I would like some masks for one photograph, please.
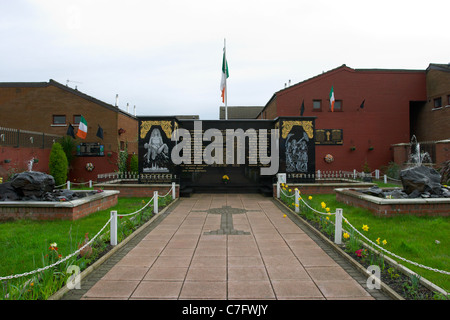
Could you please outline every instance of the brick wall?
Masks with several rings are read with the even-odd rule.
[[[120,191],[119,197],[130,197],[151,198],[153,197],[154,191],[158,191],[159,196],[165,195],[172,188],[172,184],[158,184],[150,185],[128,184],[113,184],[104,183],[96,186],[100,187],[104,190],[115,190]],[[176,185],[176,197],[179,198],[179,185]]]
[[[0,221],[8,221],[20,219],[41,220],[76,220],[98,211],[107,209],[117,204],[118,200],[118,193],[112,195],[108,195],[74,207],[50,206],[42,206],[42,204],[33,205],[29,203],[22,206],[13,205],[15,206],[0,202]]]
[[[390,200],[380,204],[364,200],[358,192],[350,190],[345,190],[336,192],[336,200],[344,203],[348,205],[359,207],[367,209],[377,216],[383,217],[387,217],[401,215],[432,216],[450,216],[450,201],[440,201],[441,199],[433,203],[433,201],[424,201],[421,199],[423,203],[418,202],[413,204],[414,199],[402,200],[398,201],[394,200]]]
[[[0,177],[2,177],[4,182],[12,173],[16,173],[28,170],[28,163],[32,158],[37,159],[37,162],[33,162],[32,170],[48,173],[48,164],[50,152],[50,149],[30,148],[18,148],[12,147],[0,146]]]
[[[83,115],[88,124],[88,133],[85,141],[77,137],[76,142],[97,143],[104,145],[105,157],[76,157],[72,165],[72,169],[69,174],[69,179],[73,181],[82,181],[95,180],[98,174],[117,171],[117,156],[120,146],[120,141],[128,141],[128,153],[137,152],[137,119],[121,112],[113,106],[104,103],[75,90],[68,89],[52,80],[48,83],[8,84],[0,84],[0,126],[19,129],[35,131],[65,136],[70,123],[74,124],[74,115]],[[66,115],[66,125],[53,125],[53,115]],[[99,124],[102,128],[104,135],[103,140],[96,136]],[[87,162],[93,163],[95,167],[92,172],[88,172],[85,168]],[[118,131],[122,126],[127,132],[120,136]],[[40,164],[48,164],[48,159]],[[75,126],[75,133],[78,127]]]
[[[448,98],[450,95],[450,72],[446,72],[437,70],[428,70],[426,77],[427,98],[426,102],[417,112],[416,118],[415,133],[416,136],[419,141],[433,141],[449,139],[450,108]],[[434,99],[441,98],[442,100],[442,108],[434,108]]]
[[[426,99],[425,71],[367,70],[356,70],[343,66],[341,67],[280,91],[276,93],[277,116],[299,116],[302,102],[304,99],[305,109],[304,116],[316,116],[316,129],[343,129],[343,145],[317,145],[316,150],[316,169],[325,170],[361,170],[365,162],[374,170],[388,164],[392,159],[391,144],[410,142],[410,126],[409,115],[410,101],[422,101]],[[333,85],[336,100],[342,100],[342,111],[329,112],[329,92]],[[321,100],[323,110],[313,111],[313,100]],[[324,156],[329,153],[334,156],[334,162],[329,164],[324,161]],[[364,109],[359,108],[364,99]],[[350,150],[352,146],[356,147],[355,151]]]

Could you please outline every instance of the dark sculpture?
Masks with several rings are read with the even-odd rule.
[[[88,193],[62,189],[54,190],[55,182],[53,176],[41,172],[31,171],[26,171],[13,176],[11,180],[0,185],[0,201],[69,201],[75,199],[82,198],[88,195],[96,193],[97,192],[92,192]]]

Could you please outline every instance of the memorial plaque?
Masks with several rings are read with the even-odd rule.
[[[177,180],[177,169],[174,165],[171,159],[171,152],[174,144],[172,140],[172,134],[176,125],[176,120],[172,117],[163,118],[159,117],[139,117],[139,124],[138,150],[139,180],[140,183],[169,183]]]
[[[280,142],[280,172],[285,172],[287,176],[287,183],[298,182],[315,182],[315,140],[314,127],[315,117],[303,117],[298,120],[293,120],[290,118],[278,118],[278,125],[281,131]]]
[[[315,144],[318,145],[342,145],[343,143],[343,130],[341,129],[316,129],[315,132]]]
[[[190,133],[190,151],[184,150],[190,153],[190,160],[180,164],[180,174],[181,182],[184,186],[194,188],[198,190],[208,190],[212,192],[216,190],[227,190],[255,191],[262,187],[271,188],[273,180],[273,175],[263,176],[260,167],[267,167],[271,165],[261,163],[259,155],[260,147],[260,130],[267,132],[267,143],[264,147],[264,154],[270,154],[270,134],[273,127],[272,121],[252,120],[247,121],[231,120],[209,120],[203,121],[179,120],[179,127],[185,129]],[[229,179],[224,179],[225,175]]]

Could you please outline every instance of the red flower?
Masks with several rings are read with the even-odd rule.
[[[358,249],[360,250],[356,250],[355,252],[358,257],[361,257],[362,255],[362,249]]]

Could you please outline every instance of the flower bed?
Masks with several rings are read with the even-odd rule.
[[[369,226],[364,224],[359,228],[358,232],[353,231],[348,222],[344,217],[343,222],[343,239],[342,244],[337,247],[355,263],[361,266],[359,270],[364,271],[370,266],[378,265],[380,272],[380,278],[383,283],[388,286],[400,296],[405,299],[433,300],[434,299],[448,299],[443,290],[434,290],[423,283],[428,283],[428,281],[415,274],[406,274],[403,267],[388,257],[367,245],[357,233],[369,231]],[[334,215],[329,213],[331,211],[323,201],[317,211],[308,203],[314,198],[311,196],[306,197],[301,195],[297,205],[295,199],[295,191],[284,185],[282,189],[280,200],[283,204],[291,210],[293,214],[333,243],[335,227],[334,224]],[[388,245],[388,240],[379,238],[374,241],[380,246],[384,246]],[[299,214],[295,213],[295,207],[299,208]],[[370,276],[366,272],[365,276]],[[309,200],[307,203],[304,198]]]
[[[101,230],[97,233],[98,237],[93,237],[91,241],[78,244],[78,250],[72,254],[65,257],[61,256],[57,243],[51,243],[46,253],[43,253],[42,264],[45,265],[41,268],[21,275],[14,275],[7,277],[1,281],[3,285],[0,288],[0,300],[44,300],[49,298],[61,289],[68,287],[71,283],[81,272],[98,261],[102,257],[109,253],[114,247],[110,245],[110,240],[109,231]],[[153,206],[146,206],[143,199],[143,206],[139,211],[139,213],[130,217],[124,216],[118,220],[118,243],[123,241],[139,228],[143,227],[154,215],[153,210]],[[162,197],[158,199],[160,209],[167,207],[173,200],[169,193],[166,197]],[[106,227],[109,226],[109,222],[107,222]]]

